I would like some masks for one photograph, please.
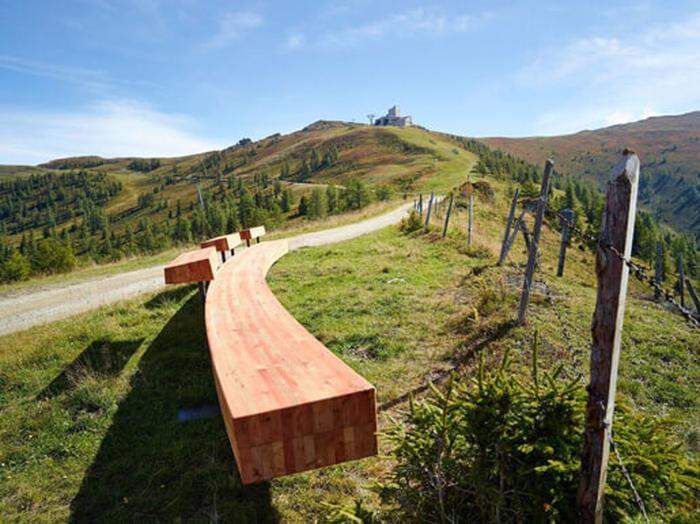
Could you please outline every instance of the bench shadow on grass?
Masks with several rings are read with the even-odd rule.
[[[59,395],[72,387],[84,374],[96,374],[102,376],[115,376],[119,374],[133,354],[142,344],[143,339],[116,341],[100,339],[93,342],[48,385],[37,394],[37,399],[46,399]]]
[[[241,485],[221,417],[183,422],[177,422],[178,407],[217,403],[209,359],[203,348],[204,336],[201,305],[194,294],[168,322],[144,353],[131,380],[131,390],[121,403],[76,496],[71,504],[71,522],[198,521],[253,522],[277,522],[278,516],[271,504],[270,487],[267,483],[245,487]],[[151,308],[162,302],[154,299]]]

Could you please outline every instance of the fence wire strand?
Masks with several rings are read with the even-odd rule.
[[[643,500],[635,486],[630,474],[623,461],[617,444],[614,440],[610,432],[609,437],[610,445],[614,452],[622,472],[628,483],[633,493],[634,499],[644,518],[645,522],[650,523]]]
[[[673,293],[662,287],[656,279],[648,275],[649,269],[627,257],[611,244],[603,241],[595,236],[585,232],[574,223],[547,205],[546,212],[550,217],[555,216],[564,222],[581,242],[585,245],[589,246],[594,244],[612,253],[627,265],[635,278],[648,286],[662,297],[676,309],[692,326],[696,328],[700,327],[700,323],[691,310],[681,305],[675,298]],[[553,224],[547,220],[548,225],[554,229]]]

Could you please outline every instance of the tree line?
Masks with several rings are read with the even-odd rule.
[[[659,223],[652,214],[639,209],[637,214],[633,247],[633,254],[653,266],[656,260],[657,242],[661,243],[664,254],[663,263],[667,275],[671,274],[676,267],[677,261],[681,257],[686,274],[694,278],[700,277],[700,269],[696,244],[691,235],[677,233]],[[469,151],[477,155],[479,159],[474,169],[477,173],[494,175],[498,177],[508,178],[520,184],[522,199],[539,197],[541,178],[540,168],[500,150],[494,150],[477,140],[454,136],[452,138]],[[551,203],[556,210],[571,209],[575,212],[577,225],[590,235],[598,236],[604,203],[604,196],[594,183],[575,176],[563,176],[554,170],[551,180],[551,188],[563,191],[563,195],[553,198]]]
[[[281,167],[280,178],[284,180],[291,180],[299,182],[305,182],[315,173],[323,169],[330,168],[337,164],[339,157],[339,152],[337,148],[333,143],[329,145],[321,147],[312,147],[304,156],[298,167],[293,171],[289,160],[285,159]]]
[[[112,177],[103,173],[92,173],[84,171],[76,171],[62,174],[39,174],[0,183],[0,234],[17,234],[29,229],[44,228],[55,228],[57,224],[69,221],[84,214],[86,208],[101,208],[122,190],[122,183]]]
[[[159,197],[162,188],[158,186],[138,197],[137,210],[144,215],[134,224],[124,224],[110,216],[104,210],[105,199],[82,198],[77,204],[69,225],[57,226],[55,221],[47,221],[40,235],[33,228],[22,235],[18,245],[14,245],[0,233],[0,281],[8,282],[26,279],[31,276],[69,271],[81,261],[108,262],[131,256],[155,253],[176,245],[185,245],[252,226],[264,225],[270,230],[289,217],[319,218],[365,207],[375,198],[363,182],[352,182],[346,187],[317,188],[298,199],[288,186],[277,180],[272,180],[267,172],[253,175],[251,183],[245,184],[240,177],[229,177],[201,190],[201,205],[198,199],[183,203],[179,198],[173,203]],[[36,180],[17,186],[26,192]],[[82,176],[75,175],[71,180],[84,180]],[[382,198],[388,198],[389,192],[382,192]],[[102,194],[101,191],[86,194]]]

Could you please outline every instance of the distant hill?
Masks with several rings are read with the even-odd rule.
[[[562,136],[514,138],[492,137],[479,139],[493,148],[500,149],[539,165],[550,156],[555,162],[555,168],[563,174],[578,176],[597,181],[602,186],[616,157],[624,147],[629,147],[638,153],[642,162],[642,172],[640,184],[640,199],[641,207],[651,212],[658,220],[666,222],[677,229],[692,232],[700,241],[700,110],[682,115],[653,117],[640,121]]]
[[[477,161],[477,157],[450,137],[418,128],[382,128],[336,121],[318,121],[296,132],[272,135],[256,141],[245,138],[224,149],[174,158],[108,158],[85,156],[56,159],[37,166],[0,166],[0,236],[16,246],[25,239],[55,236],[71,240],[75,253],[101,260],[136,252],[153,252],[171,244],[260,223],[272,227],[288,220],[302,220],[297,203],[314,188],[328,184],[340,188],[339,203],[332,211],[338,213],[366,205],[364,197],[352,197],[348,186],[359,181],[366,185],[365,194],[375,188],[381,195],[447,190],[461,183]],[[201,214],[197,188],[201,189],[207,216]]]

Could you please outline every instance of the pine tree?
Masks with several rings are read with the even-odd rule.
[[[305,194],[300,199],[298,209],[298,215],[301,216],[307,216],[308,212],[308,200]]]
[[[28,278],[31,272],[31,267],[29,262],[25,256],[15,249],[12,249],[8,257],[0,264],[0,281],[9,282],[24,280]]]
[[[328,185],[326,189],[326,196],[328,212],[330,214],[339,213],[338,204],[338,192],[336,188],[332,185]]]
[[[308,207],[308,216],[313,219],[323,218],[327,216],[327,203],[325,193],[318,187],[313,189]]]
[[[192,242],[192,229],[190,221],[187,217],[177,217],[175,225],[174,237],[177,242],[185,244]]]
[[[282,211],[286,213],[290,211],[294,204],[293,201],[293,196],[289,188],[284,188],[281,195],[280,202],[280,206]]]

